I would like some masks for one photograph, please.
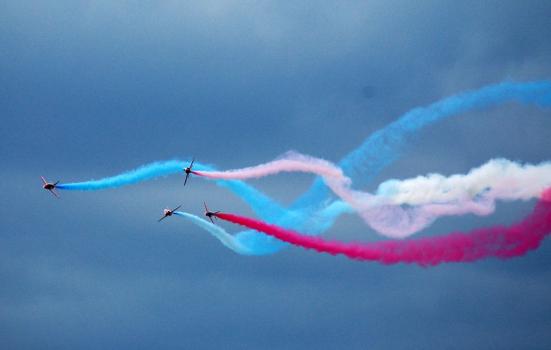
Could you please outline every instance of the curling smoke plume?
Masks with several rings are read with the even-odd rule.
[[[386,167],[399,158],[406,148],[410,139],[423,129],[437,122],[469,111],[487,108],[509,101],[546,107],[551,105],[551,81],[536,81],[527,83],[507,82],[487,86],[477,90],[472,90],[443,99],[428,106],[415,108],[402,115],[399,119],[369,136],[361,145],[343,158],[339,165],[347,176],[354,180],[356,186],[363,187],[371,181]],[[339,204],[329,211],[325,210],[328,205],[332,207],[331,198],[324,183],[321,179],[315,181],[312,187],[291,206],[289,211],[284,212],[283,216],[271,217],[269,222],[298,230],[307,229],[309,234],[318,235],[332,226],[337,217],[351,209]],[[237,234],[236,238],[260,252],[272,253],[278,251],[282,246],[271,238],[251,230]],[[309,222],[312,216],[317,216],[316,222]],[[321,216],[322,212],[328,215]]]

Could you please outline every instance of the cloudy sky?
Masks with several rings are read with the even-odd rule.
[[[251,215],[250,209],[231,193],[194,177],[184,190],[181,177],[172,177],[116,190],[89,193],[63,192],[59,201],[40,189],[40,174],[52,180],[75,181],[112,175],[155,160],[193,157],[226,169],[266,162],[290,149],[336,161],[366,138],[412,108],[425,105],[452,94],[507,80],[524,81],[551,79],[551,6],[548,1],[325,1],[321,2],[243,1],[6,1],[0,2],[0,155],[1,159],[0,254],[0,347],[8,349],[149,349],[154,348],[349,349],[548,349],[551,345],[551,243],[545,242],[539,250],[509,261],[489,260],[471,264],[451,264],[428,269],[402,265],[390,267],[352,261],[292,248],[267,257],[238,256],[186,221],[175,219],[156,222],[163,208],[183,203],[184,210],[200,214],[204,199],[214,208]],[[440,123],[421,132],[403,157],[376,178],[366,190],[389,178],[404,178],[430,172],[463,173],[495,156],[535,163],[551,159],[551,111],[508,103],[493,109],[468,113]],[[512,222],[529,213],[534,203],[501,203],[495,216],[441,219],[420,235]],[[289,203],[310,185],[311,176],[288,174],[252,183],[283,203]],[[354,215],[342,216],[326,237],[371,240],[375,234]],[[236,233],[237,228],[224,224],[225,228]]]

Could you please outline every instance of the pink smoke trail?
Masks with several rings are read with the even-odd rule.
[[[304,155],[296,152],[291,151],[286,153],[280,158],[273,161],[255,166],[232,170],[224,171],[192,171],[194,174],[212,179],[233,180],[241,180],[264,177],[282,172],[299,172],[316,174],[325,178],[335,178],[344,181],[351,181],[343,174],[342,170],[329,161]]]
[[[508,226],[499,226],[477,229],[467,233],[455,232],[439,237],[434,237],[402,241],[389,241],[363,244],[324,240],[322,238],[305,235],[257,220],[232,214],[222,213],[216,215],[221,219],[260,231],[294,245],[334,255],[342,254],[352,259],[366,261],[374,261],[384,264],[407,263],[414,263],[424,266],[432,266],[447,262],[470,262],[490,257],[505,259],[523,255],[527,252],[538,248],[541,242],[551,231],[551,187],[543,193],[531,214],[519,222]]]

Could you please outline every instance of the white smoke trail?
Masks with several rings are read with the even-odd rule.
[[[551,163],[547,162],[536,165],[523,165],[504,159],[494,159],[480,167],[473,169],[466,175],[457,174],[448,177],[438,174],[432,174],[404,180],[390,180],[381,184],[375,194],[353,190],[351,180],[343,174],[342,170],[329,161],[308,156],[295,152],[289,152],[279,159],[252,167],[227,171],[207,172],[195,172],[199,175],[215,179],[242,179],[256,178],[284,172],[296,171],[311,173],[321,176],[329,188],[361,215],[368,225],[380,233],[393,238],[404,238],[429,226],[433,221],[442,216],[467,214],[488,215],[495,211],[495,200],[526,200],[539,197],[543,190],[551,185]]]

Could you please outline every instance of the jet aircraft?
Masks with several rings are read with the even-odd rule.
[[[190,173],[192,173],[192,169],[194,161],[194,158],[193,158],[189,166],[184,169],[184,171],[186,174],[184,185],[185,186],[188,180]]]
[[[59,196],[55,189],[56,188],[59,181],[54,182],[56,183],[51,183],[47,182],[45,178],[42,175],[41,178],[43,182],[43,189],[50,191],[52,194],[58,198],[59,198]]]
[[[220,211],[213,212],[209,211],[209,210],[205,202],[204,201],[205,213],[204,215],[208,217],[213,224],[214,224],[213,217],[216,218],[216,213],[217,215]]]
[[[164,209],[163,213],[164,215],[157,221],[159,222],[166,218],[166,217],[174,215],[172,214],[182,206],[180,205],[173,209],[167,209],[169,208]]]

